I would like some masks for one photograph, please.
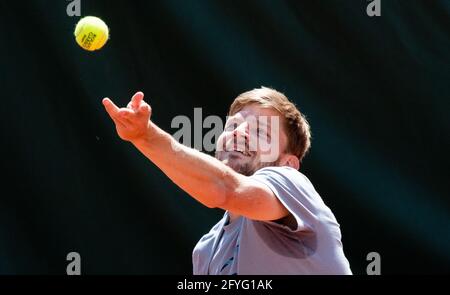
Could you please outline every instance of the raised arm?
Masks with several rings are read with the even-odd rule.
[[[286,216],[288,212],[269,188],[250,178],[240,174],[213,157],[181,144],[151,121],[151,107],[143,100],[144,94],[137,91],[126,108],[119,108],[108,98],[103,99],[103,103],[108,113],[115,124],[118,135],[123,139],[130,142],[162,171],[177,185],[191,196],[206,206],[212,208],[218,207],[238,215],[242,215],[255,220],[275,220]]]

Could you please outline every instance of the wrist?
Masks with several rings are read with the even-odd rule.
[[[156,129],[156,125],[154,124],[149,120],[148,123],[147,128],[139,135],[130,140],[131,143],[137,146],[137,145],[141,145],[143,144],[147,145],[150,143],[154,142],[154,137],[155,139],[157,131]]]

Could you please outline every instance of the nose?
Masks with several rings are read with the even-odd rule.
[[[249,126],[248,122],[241,122],[233,131],[233,136],[236,137],[242,137],[246,139],[247,141],[249,134]]]
[[[249,126],[247,122],[242,122],[234,129],[232,133],[233,139],[232,141],[233,145],[233,150],[240,149],[240,150],[244,149],[246,151],[248,150],[249,138]]]

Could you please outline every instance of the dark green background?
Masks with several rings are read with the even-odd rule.
[[[75,251],[81,253],[83,274],[188,274],[192,273],[191,252],[196,242],[220,217],[223,212],[203,207],[180,190],[130,144],[120,140],[100,101],[106,95],[124,107],[135,91],[142,90],[153,109],[153,120],[170,133],[170,121],[179,114],[193,117],[194,107],[203,107],[203,115],[225,115],[229,105],[239,93],[262,85],[274,87],[289,96],[309,118],[313,132],[312,149],[300,171],[308,176],[341,224],[345,252],[355,273],[365,275],[366,255],[373,250],[381,254],[382,274],[450,272],[450,190],[449,186],[450,76],[450,1],[382,0],[382,16],[369,18],[366,14],[367,0],[332,1],[106,1],[82,0],[81,14],[100,16],[110,27],[110,40],[102,50],[94,53],[82,50],[74,41],[73,30],[79,18],[66,16],[67,1],[1,1],[0,5],[0,59],[2,188],[0,200],[0,274],[65,274],[67,252]]]

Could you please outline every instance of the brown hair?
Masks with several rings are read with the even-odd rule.
[[[229,109],[229,116],[231,116],[243,109],[247,105],[256,103],[264,107],[271,107],[280,113],[284,119],[284,125],[288,141],[286,152],[290,153],[298,157],[299,161],[301,161],[311,146],[311,133],[309,124],[305,117],[289,99],[282,93],[270,88],[265,87],[261,87],[241,94],[234,100]]]

